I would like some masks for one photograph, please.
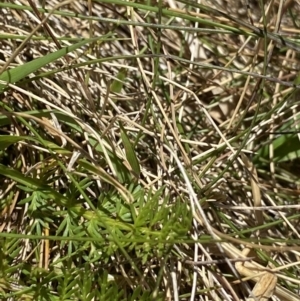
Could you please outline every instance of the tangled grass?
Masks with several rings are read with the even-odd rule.
[[[299,161],[299,52],[299,5],[297,1],[244,2],[208,1],[123,1],[119,0],[55,1],[12,0],[0,2],[1,45],[0,100],[1,152],[0,177],[1,237],[0,292],[1,300],[264,300],[298,300],[299,288]],[[265,285],[271,293],[264,299],[252,286],[272,274],[274,282]]]

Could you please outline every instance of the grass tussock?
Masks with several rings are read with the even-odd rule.
[[[299,288],[299,149],[299,94],[300,34],[299,5],[297,1],[203,1],[200,5],[195,1],[123,1],[115,0],[71,1],[14,1],[0,2],[0,94],[0,184],[0,245],[0,300],[267,300],[298,300]],[[254,283],[262,284],[266,291],[260,291]]]

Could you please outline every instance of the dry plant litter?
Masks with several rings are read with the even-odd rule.
[[[299,301],[299,267],[300,259],[299,220],[299,103],[300,5],[297,0],[245,1],[208,0],[204,1],[173,0],[141,1],[106,0],[59,1],[12,0],[0,2],[0,87],[1,97],[0,128],[1,132],[0,193],[1,227],[0,300],[201,300]]]

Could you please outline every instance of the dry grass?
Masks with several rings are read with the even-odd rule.
[[[77,42],[82,38],[100,38],[47,64],[14,82],[10,81],[2,90],[0,123],[2,136],[1,159],[1,239],[0,300],[260,300],[297,300],[299,292],[299,166],[299,107],[298,78],[300,45],[296,42],[300,32],[299,5],[298,1],[245,2],[207,1],[201,5],[185,1],[58,1],[6,1],[0,4],[1,45],[0,54],[2,72],[20,66],[27,68],[29,62]],[[262,298],[259,287],[252,288],[261,278],[269,289]]]

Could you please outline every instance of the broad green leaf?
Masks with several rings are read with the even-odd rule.
[[[27,138],[26,137],[18,136],[2,135],[0,137],[0,150],[3,150],[10,146],[10,145],[18,142],[23,141]]]
[[[300,119],[300,114],[294,116],[294,118],[288,121],[279,129],[278,128],[278,133],[282,132],[283,134],[279,136],[275,139],[267,144],[261,147],[261,148],[258,152],[258,154],[255,159],[256,160],[261,157],[267,160],[270,158],[269,153],[270,144],[274,145],[273,146],[274,152],[274,156],[273,160],[276,162],[280,162],[291,161],[295,159],[300,158],[300,142],[298,132],[299,131],[295,126],[295,124],[299,123]],[[290,132],[289,134],[285,134],[284,132]],[[298,79],[294,82],[298,83]],[[293,91],[292,95],[295,93]]]
[[[272,142],[274,150],[274,161],[277,162],[291,161],[295,159],[300,158],[300,143],[299,138],[297,134],[289,134],[287,135],[282,135],[276,139]],[[257,158],[261,157],[265,159],[269,159],[269,144],[265,145],[259,150]]]
[[[126,133],[126,131],[120,122],[121,136],[121,138],[125,149],[126,157],[131,167],[134,172],[136,177],[138,178],[140,174],[140,166],[134,149]]]
[[[0,93],[3,92],[6,87],[6,85],[3,81],[7,83],[15,83],[24,78],[28,75],[36,71],[42,67],[62,57],[68,53],[73,51],[89,43],[99,40],[99,38],[94,38],[92,39],[86,39],[73,45],[65,47],[55,52],[39,58],[16,67],[12,69],[7,70],[0,75]]]

